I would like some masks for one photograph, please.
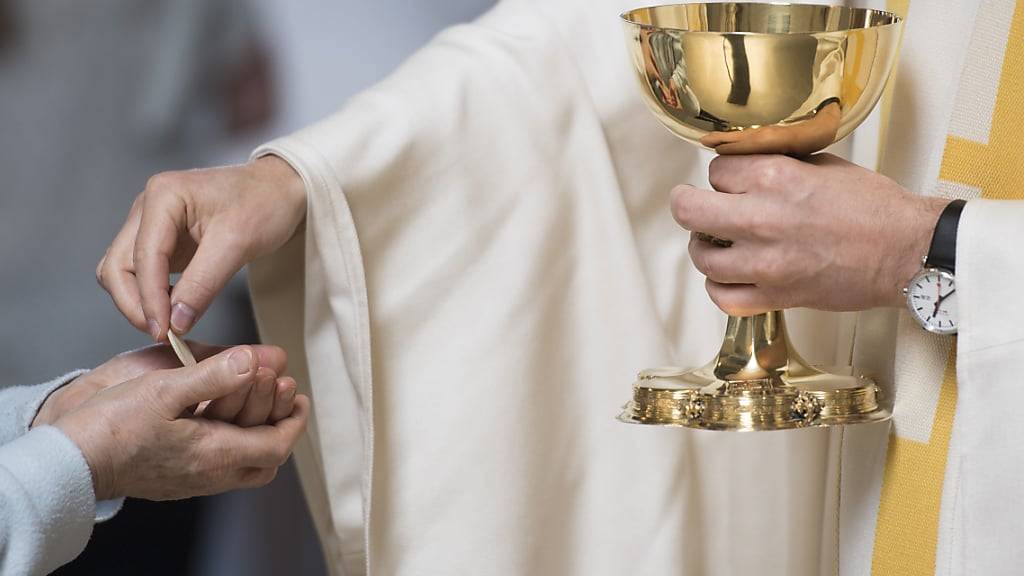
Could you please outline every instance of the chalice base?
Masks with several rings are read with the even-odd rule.
[[[633,388],[633,397],[619,417],[621,421],[629,423],[729,431],[766,431],[855,424],[882,421],[890,418],[890,413],[878,404],[878,387],[870,378],[854,374],[851,367],[832,367],[827,370],[798,363],[790,370],[780,370],[765,378],[742,380],[725,380],[715,376],[716,361],[698,369],[658,368],[641,371]]]

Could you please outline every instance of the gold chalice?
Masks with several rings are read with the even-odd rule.
[[[875,10],[813,5],[744,3],[674,4],[638,9],[622,14],[626,38],[646,103],[657,118],[677,136],[701,146],[730,154],[777,153],[800,157],[814,153],[846,136],[868,116],[881,94],[892,69],[902,32],[902,20],[893,14]],[[781,310],[750,317],[730,317],[719,356],[704,367],[692,370],[661,368],[642,371],[620,419],[625,422],[721,430],[757,431],[862,423],[888,419],[889,413],[879,405],[876,383],[848,367],[824,369],[808,365],[789,343]],[[703,239],[727,247],[729,240],[702,235]]]

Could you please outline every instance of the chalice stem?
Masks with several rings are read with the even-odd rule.
[[[782,311],[772,311],[767,313],[742,317],[729,316],[724,339],[714,366],[714,373],[717,378],[728,382],[761,380],[771,383],[778,382],[778,378],[789,369],[799,366],[803,368],[804,362],[790,345]]]

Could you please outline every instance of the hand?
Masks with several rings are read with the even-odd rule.
[[[178,335],[187,332],[233,275],[249,262],[274,251],[287,242],[304,218],[306,201],[305,190],[301,179],[287,163],[277,157],[267,156],[245,165],[192,171],[163,173],[150,178],[145,190],[136,199],[125,223],[97,267],[97,280],[111,296],[116,306],[136,328],[150,334],[156,342],[163,340],[170,325]],[[172,293],[168,296],[168,279],[171,272],[183,272]]]
[[[192,367],[150,372],[132,380],[102,390],[70,412],[60,417],[55,423],[81,450],[92,472],[96,498],[102,500],[125,496],[157,500],[177,499],[266,484],[275,477],[277,468],[284,463],[305,427],[309,412],[308,397],[295,396],[293,413],[274,424],[247,428],[208,419],[181,416],[188,407],[207,401],[226,397],[254,386],[259,374],[258,356],[251,347],[239,347],[221,353]]]
[[[707,278],[706,288],[714,303],[730,315],[745,316],[777,309],[804,307],[840,311],[903,305],[901,290],[919,269],[921,259],[927,252],[934,227],[947,200],[916,196],[888,178],[828,154],[818,154],[803,161],[776,155],[720,156],[711,163],[709,178],[715,192],[684,185],[673,190],[672,207],[674,217],[683,228],[733,240],[733,245],[725,249],[699,240],[692,233],[689,247],[692,262]]]
[[[270,346],[252,346],[257,357],[258,373],[254,387],[243,387],[233,394],[210,403],[200,414],[205,417],[248,426],[275,422],[291,414],[297,385],[293,379],[270,377],[285,372],[286,356],[282,349]],[[145,348],[120,354],[98,367],[84,374],[52,393],[41,407],[32,423],[32,427],[52,424],[65,414],[73,410],[102,390],[135,378],[151,371],[179,367],[179,362],[168,345],[155,345]],[[224,347],[189,342],[189,346],[200,360],[224,351]]]

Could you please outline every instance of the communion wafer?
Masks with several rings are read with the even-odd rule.
[[[167,336],[171,346],[183,366],[188,367],[196,365],[197,363],[193,354],[185,342],[178,337],[172,330],[168,330]]]

